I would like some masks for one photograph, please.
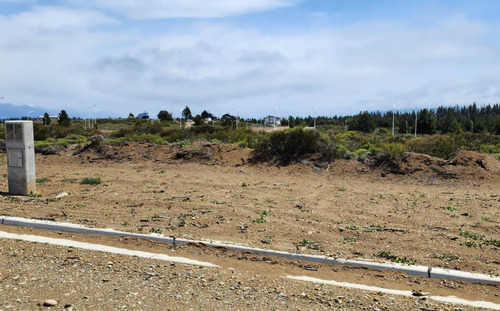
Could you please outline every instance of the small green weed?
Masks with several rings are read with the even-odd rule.
[[[259,218],[253,220],[252,222],[255,223],[265,223],[269,220],[266,219],[266,217],[271,215],[271,212],[269,211],[264,211],[260,213],[258,213]]]
[[[162,230],[157,228],[152,228],[148,231],[151,233],[162,234]]]
[[[37,178],[36,181],[38,183],[42,183],[49,182],[50,180],[49,178],[45,177],[41,178]]]
[[[475,240],[479,240],[484,238],[484,236],[479,235],[470,233],[467,231],[462,231],[461,229],[460,234],[460,236],[467,238],[469,238]]]
[[[456,261],[460,259],[460,257],[456,255],[434,255],[433,258],[437,258],[447,262]]]
[[[471,241],[466,241],[465,243],[461,243],[461,245],[464,245],[470,248],[476,248],[481,246],[481,244]]]
[[[180,214],[180,218],[186,219],[187,218],[195,219],[196,218],[196,214],[194,213],[187,213],[185,214]]]
[[[500,247],[500,240],[492,239],[488,239],[484,241],[485,246],[486,245],[490,245],[498,247]]]
[[[393,262],[405,264],[410,265],[415,265],[416,261],[413,259],[405,257],[399,257],[391,254],[390,252],[386,251],[380,251],[378,254],[379,257],[387,259]]]
[[[358,239],[357,237],[343,236],[342,237],[340,241],[344,243],[353,243],[357,241]]]
[[[445,210],[453,212],[457,212],[458,210],[458,209],[452,206],[449,205],[445,207]]]

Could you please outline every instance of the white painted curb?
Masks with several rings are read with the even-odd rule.
[[[256,248],[252,248],[215,241],[202,241],[182,239],[155,234],[140,234],[118,231],[111,229],[106,229],[86,228],[85,226],[68,223],[46,221],[13,217],[1,216],[0,223],[4,225],[17,226],[83,234],[90,234],[123,237],[128,237],[144,239],[175,244],[183,244],[190,243],[201,244],[213,247],[221,247],[236,251],[249,252],[267,256],[280,257],[303,261],[335,265],[339,265],[400,272],[412,275],[425,277],[496,285],[500,285],[500,277],[496,277],[482,274],[422,266],[412,266],[395,263],[383,263],[367,261],[350,260],[314,255],[301,254]]]
[[[285,278],[294,280],[310,282],[329,285],[346,288],[357,289],[366,291],[379,292],[394,295],[409,297],[420,298],[414,296],[412,291],[397,290],[365,285],[352,283],[343,282],[339,282],[332,280],[326,280],[314,278],[306,276],[286,276]],[[457,304],[469,306],[479,308],[486,308],[494,310],[500,310],[500,304],[484,301],[471,301],[455,297],[456,296],[431,296],[425,296],[429,299],[441,302]]]
[[[80,242],[72,240],[51,238],[39,236],[9,233],[0,231],[0,238],[20,240],[31,242],[42,243],[46,244],[71,247],[93,251],[104,252],[115,254],[139,257],[141,258],[154,259],[159,260],[199,266],[218,268],[219,266],[209,263],[182,257],[170,256],[163,254],[140,251],[136,251],[120,248],[97,244]]]

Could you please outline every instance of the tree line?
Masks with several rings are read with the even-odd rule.
[[[321,116],[315,118],[310,116],[306,117],[296,117],[290,116],[283,124],[292,127],[300,125],[313,126],[315,120],[316,126],[341,128],[368,133],[372,132],[377,128],[392,128],[394,116],[394,127],[396,133],[405,134],[411,134],[415,133],[415,128],[417,134],[431,134],[442,133],[440,134],[469,132],[476,133],[489,133],[500,135],[500,104],[479,106],[475,103],[471,104],[473,105],[448,107],[441,106],[436,109],[424,109],[408,112],[387,112],[383,113],[379,111],[373,112],[365,111],[353,116],[335,116],[331,117]]]

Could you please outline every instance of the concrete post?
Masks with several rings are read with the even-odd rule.
[[[35,162],[33,124],[32,121],[5,121],[6,145],[8,172],[8,185],[10,194],[25,195],[36,194]]]

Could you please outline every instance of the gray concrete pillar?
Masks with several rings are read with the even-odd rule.
[[[5,124],[7,161],[8,169],[8,186],[10,194],[24,195],[35,194],[36,190],[35,163],[33,125],[32,121],[19,121],[6,121]]]

